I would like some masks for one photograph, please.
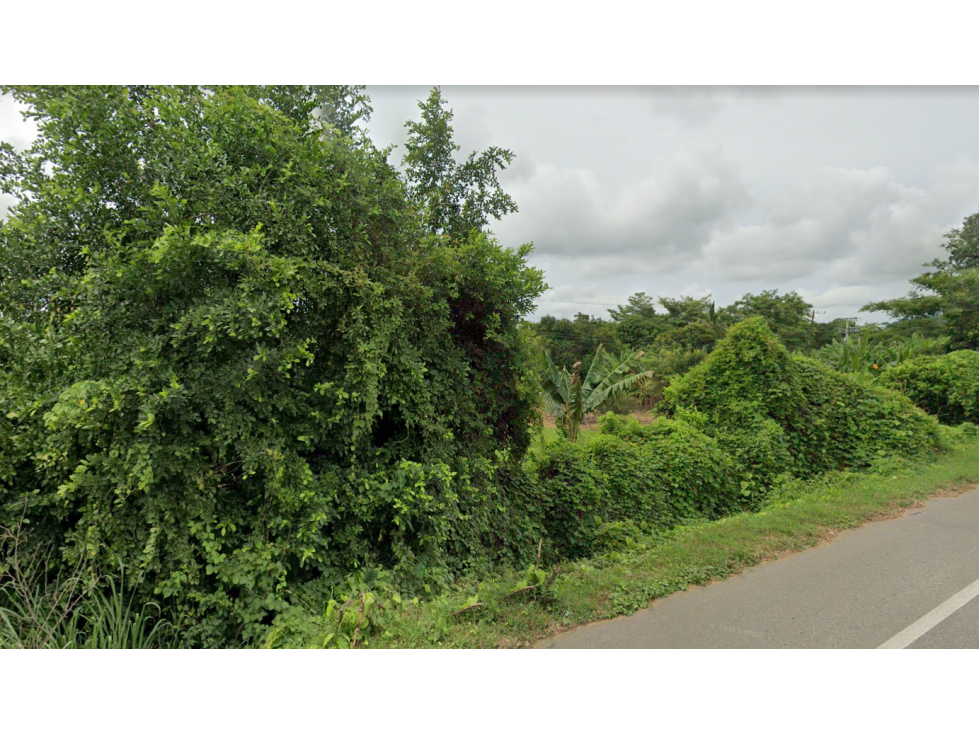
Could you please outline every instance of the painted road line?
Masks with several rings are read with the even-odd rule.
[[[882,644],[876,649],[902,649],[907,647],[919,638],[939,624],[974,598],[979,595],[979,579],[971,584]]]

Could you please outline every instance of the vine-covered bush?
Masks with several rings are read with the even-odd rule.
[[[540,514],[542,527],[552,550],[558,557],[577,558],[588,554],[592,549],[597,528],[601,523],[609,488],[608,477],[596,466],[586,448],[578,443],[564,440],[545,445],[532,470],[537,480],[534,489],[534,503]]]
[[[667,389],[661,411],[691,421],[711,435],[736,459],[742,471],[756,472],[764,484],[786,471],[804,477],[847,466],[865,466],[880,453],[915,455],[934,448],[938,436],[935,422],[898,393],[870,385],[831,370],[808,358],[790,355],[761,318],[752,318],[732,327],[710,356]]]
[[[899,390],[925,411],[937,417],[941,423],[952,425],[965,422],[979,423],[979,352],[968,350],[961,350],[938,356],[922,356],[897,365],[882,375],[881,383]]]
[[[714,440],[685,423],[663,419],[652,425],[642,427],[635,418],[607,414],[600,419],[601,432],[584,444],[562,440],[546,445],[530,472],[536,479],[536,500],[533,504],[540,508],[542,528],[553,552],[562,557],[579,557],[609,545],[626,529],[647,532],[671,528],[684,521],[719,517],[737,508],[740,496],[735,464]]]
[[[643,426],[634,418],[608,414],[601,419],[601,434],[588,443],[587,449],[595,465],[609,477],[609,487],[603,517],[610,520],[632,519],[655,528],[669,527],[688,519],[720,517],[735,507],[738,495],[735,465],[717,442],[692,426],[679,421],[661,419],[652,424]]]
[[[39,137],[26,152],[0,145],[0,185],[18,199],[0,228],[0,526],[29,523],[31,545],[57,550],[56,564],[112,572],[122,565],[139,601],[158,600],[192,644],[255,639],[296,590],[365,566],[386,565],[400,584],[418,588],[472,567],[520,555],[527,523],[495,478],[495,468],[521,460],[535,416],[535,386],[518,326],[543,288],[541,273],[525,265],[529,249],[505,250],[478,230],[454,236],[429,234],[400,174],[353,124],[365,108],[355,90],[327,88],[78,87],[12,89],[38,124]]]

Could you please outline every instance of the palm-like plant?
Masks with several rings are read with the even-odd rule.
[[[911,338],[886,344],[876,343],[866,336],[851,337],[848,341],[835,341],[816,352],[816,358],[838,371],[857,374],[876,375],[883,370],[919,355],[940,353],[944,351],[948,342],[948,338],[926,338],[914,333]]]
[[[583,380],[580,373],[581,362],[575,363],[570,372],[565,368],[556,366],[549,353],[545,352],[547,366],[542,383],[546,411],[555,417],[556,424],[561,432],[574,442],[578,438],[580,424],[586,415],[595,411],[610,397],[652,376],[652,372],[632,372],[645,352],[639,351],[620,359],[612,360],[600,344],[589,369]]]

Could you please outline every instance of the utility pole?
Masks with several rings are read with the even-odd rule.
[[[825,313],[825,311],[818,311],[812,308],[810,323],[807,340],[807,357],[811,356],[812,346],[813,332],[814,328],[815,316],[818,312],[819,314]]]

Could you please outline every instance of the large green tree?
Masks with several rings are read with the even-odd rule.
[[[950,349],[979,349],[979,211],[965,219],[962,226],[951,230],[944,235],[943,247],[949,255],[944,259],[936,259],[929,264],[930,270],[912,279],[913,289],[906,297],[869,303],[861,311],[885,311],[902,324],[910,324],[913,329],[928,335],[948,336]]]
[[[403,162],[406,171],[410,197],[422,211],[424,227],[432,234],[445,234],[458,237],[485,226],[489,221],[517,211],[517,203],[500,187],[496,173],[511,164],[514,157],[512,151],[493,146],[480,153],[471,152],[462,164],[458,163],[454,154],[461,148],[453,142],[452,110],[447,108],[439,87],[434,87],[426,101],[419,102],[421,121],[410,121],[405,124],[409,131]]]
[[[616,325],[616,331],[622,343],[633,349],[643,348],[651,344],[666,326],[666,320],[663,315],[657,313],[654,304],[654,299],[642,291],[629,297],[626,304],[609,310],[609,316]]]
[[[120,568],[139,599],[159,601],[192,642],[214,645],[261,635],[264,623],[310,589],[325,588],[353,569],[382,564],[404,583],[420,588],[495,553],[507,553],[514,536],[508,494],[493,478],[498,462],[521,459],[535,414],[538,389],[518,327],[543,289],[541,272],[526,266],[527,247],[512,252],[452,218],[472,215],[465,205],[441,223],[453,229],[453,238],[431,238],[431,212],[422,217],[405,181],[360,130],[370,107],[361,89],[315,87],[9,87],[38,125],[39,137],[29,150],[0,149],[0,182],[17,200],[0,229],[0,525],[29,524],[29,551],[53,550],[52,569],[83,569],[95,575]]]
[[[749,293],[723,310],[726,318],[735,323],[757,316],[764,318],[770,328],[788,349],[804,350],[809,346],[816,335],[813,320],[812,306],[794,291],[779,295],[777,288],[756,294]]]

